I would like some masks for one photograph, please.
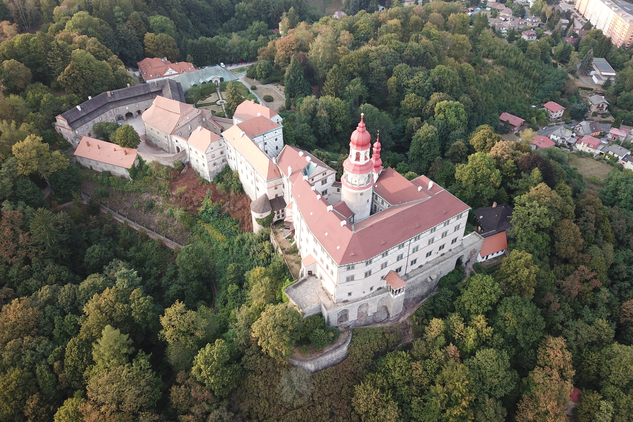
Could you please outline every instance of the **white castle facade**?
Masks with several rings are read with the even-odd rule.
[[[263,229],[259,222],[273,213],[273,221],[283,220],[286,236],[294,238],[302,261],[299,281],[284,290],[291,302],[307,316],[322,313],[329,325],[362,325],[399,317],[409,302],[415,303],[432,291],[440,278],[455,268],[457,263],[475,262],[483,240],[476,232],[463,236],[470,207],[423,175],[410,182],[391,168],[384,169],[380,157],[381,146],[378,140],[372,145],[362,117],[350,140],[350,152],[344,163],[344,173],[341,181],[336,181],[336,171],[307,152],[284,144],[280,115],[266,107],[246,100],[236,110],[232,125],[218,135],[201,125],[191,128],[189,139],[172,133],[173,150],[186,151],[185,158],[202,177],[210,180],[227,165],[238,173],[245,192],[250,197],[254,231]],[[182,112],[187,125],[198,120],[184,116],[194,112],[187,107],[165,104],[174,100],[160,99],[146,112],[152,121],[160,120],[159,108]],[[184,121],[172,116],[170,126]],[[213,124],[205,120],[206,125],[215,131]]]

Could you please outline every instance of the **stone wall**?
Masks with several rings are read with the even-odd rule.
[[[163,165],[174,167],[176,162],[180,160],[185,161],[186,159],[186,151],[182,149],[179,153],[171,155],[166,154],[164,155],[154,155],[146,153],[139,153],[139,157],[140,155],[146,163],[155,161]]]
[[[352,331],[350,330],[347,339],[339,346],[311,359],[305,359],[307,360],[290,358],[289,362],[293,365],[311,373],[317,372],[319,371],[335,365],[343,361],[348,355],[349,344],[350,344],[352,337]]]

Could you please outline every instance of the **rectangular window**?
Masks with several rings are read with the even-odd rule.
[[[346,278],[346,282],[354,281],[354,275],[350,275],[352,276],[347,276]]]
[[[419,247],[420,246],[416,246],[412,248],[412,253],[416,253],[418,251]]]
[[[386,268],[388,263],[386,262],[385,262],[381,264],[381,269],[385,269]]]
[[[348,265],[346,269],[347,269],[347,271],[353,270],[355,269],[355,265]]]
[[[325,179],[321,181],[321,185],[325,185],[327,183],[327,179]]]
[[[352,293],[350,292],[348,292],[347,296],[348,294],[348,297],[352,296]]]
[[[448,226],[450,221],[446,221],[445,223],[444,221],[444,227],[447,227]]]
[[[421,235],[418,235],[414,237],[413,240],[416,241],[420,240]]]
[[[371,286],[370,289],[370,291],[373,291],[374,287],[375,286]]]
[[[399,261],[403,259],[403,254],[399,254],[397,257],[397,261]]]
[[[365,278],[369,277],[370,275],[371,277],[372,271],[370,270],[368,271],[366,271],[365,274]]]
[[[439,251],[440,249],[440,251],[444,249],[445,245],[441,245],[438,249]]]
[[[389,252],[385,252],[382,254],[382,258],[383,258],[387,257],[388,253]]]
[[[370,259],[366,261],[366,266],[368,266],[372,264],[373,259]]]
[[[433,251],[429,251],[428,253],[427,251],[426,258],[427,258],[431,256],[432,252]]]
[[[457,238],[454,238],[451,242],[451,244],[455,244],[457,242]]]
[[[403,243],[399,245],[398,248],[399,249],[400,249],[404,248],[405,244]]]
[[[433,233],[436,231],[436,227],[433,227],[430,232]]]
[[[412,266],[416,264],[417,263],[417,259],[413,259],[415,260],[412,260],[410,265],[412,265]]]
[[[402,269],[402,267],[398,267],[395,271],[395,272],[400,273]]]
[[[448,235],[448,230],[443,232],[441,237],[444,238]]]
[[[430,238],[428,241],[428,245],[430,245],[434,243],[434,237]]]
[[[459,224],[455,226],[454,231],[455,232],[459,230],[461,226],[461,224]]]

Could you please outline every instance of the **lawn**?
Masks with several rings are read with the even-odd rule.
[[[612,166],[589,157],[583,157],[579,158],[575,157],[575,159],[570,160],[570,166],[576,167],[588,183],[595,188],[599,188],[600,185],[591,181],[590,179],[595,179],[594,175],[602,181],[613,168]]]

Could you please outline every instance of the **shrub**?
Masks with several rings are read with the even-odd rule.
[[[149,211],[153,209],[155,205],[154,201],[150,198],[145,201],[144,208],[145,211]]]
[[[300,337],[300,341],[307,341],[316,329],[325,329],[325,321],[324,317],[320,314],[314,315],[306,318],[303,322],[301,329]]]
[[[256,90],[257,88],[257,86],[253,85],[251,86],[251,90]]]
[[[110,193],[108,189],[103,187],[99,187],[95,192],[95,196],[98,197],[109,197],[110,195]]]
[[[325,348],[329,343],[329,337],[327,333],[322,329],[320,328],[313,331],[310,336],[310,341],[312,346],[314,350],[319,351]]]
[[[265,95],[264,94],[263,99],[266,102],[270,102],[274,101],[274,98],[270,95]]]

